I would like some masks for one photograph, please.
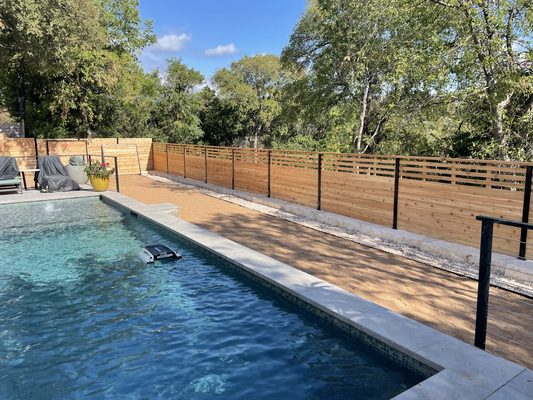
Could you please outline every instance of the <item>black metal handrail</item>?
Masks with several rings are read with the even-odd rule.
[[[478,284],[476,315],[475,337],[474,342],[475,346],[485,350],[486,342],[489,298],[490,280],[492,253],[492,248],[494,224],[520,228],[523,236],[523,232],[526,231],[526,239],[528,230],[533,230],[533,224],[526,222],[515,221],[506,219],[486,216],[476,216],[476,220],[482,221],[481,234]],[[525,248],[523,254],[525,257]]]

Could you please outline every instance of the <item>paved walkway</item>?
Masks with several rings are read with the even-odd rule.
[[[402,257],[371,248],[243,207],[205,195],[196,190],[156,181],[152,179],[136,175],[121,176],[121,192],[147,204],[170,203],[179,206],[179,216],[183,219],[307,272],[385,307],[426,324],[469,343],[473,343],[473,330],[475,319],[476,295],[477,282]],[[487,344],[487,350],[531,368],[533,367],[533,300],[492,287]]]

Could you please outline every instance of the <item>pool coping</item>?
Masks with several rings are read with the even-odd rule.
[[[159,226],[168,230],[240,268],[254,276],[289,293],[304,302],[345,323],[438,372],[434,375],[395,397],[396,400],[433,399],[484,399],[497,400],[513,398],[518,400],[533,399],[533,371],[517,364],[488,353],[418,322],[391,311],[302,271],[183,220],[174,215],[176,207],[168,204],[146,205],[117,192],[104,192],[87,196],[99,196],[105,202],[131,212]],[[80,197],[61,192],[60,196],[49,196],[39,198],[39,200],[56,200]],[[21,199],[8,202],[4,200],[1,204],[26,202]]]

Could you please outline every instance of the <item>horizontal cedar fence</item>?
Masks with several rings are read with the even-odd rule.
[[[155,170],[226,187],[260,194],[382,225],[397,228],[435,238],[476,247],[479,243],[480,223],[474,219],[478,214],[528,222],[532,216],[529,206],[531,187],[531,163],[467,159],[328,153],[154,143],[152,149]],[[531,245],[527,243],[520,249],[520,230],[506,226],[495,226],[493,249],[501,253],[524,256]]]
[[[36,155],[59,155],[65,165],[72,155],[98,155],[109,158],[110,162],[113,161],[112,157],[117,157],[119,174],[138,174],[154,168],[151,149],[152,143],[152,138],[115,138],[73,139],[63,139],[59,140],[47,139],[21,138],[10,139],[6,138],[0,138],[0,155],[15,156],[20,169],[36,167]]]

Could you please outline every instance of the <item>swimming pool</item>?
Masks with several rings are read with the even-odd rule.
[[[79,199],[0,206],[0,256],[0,393],[7,399],[119,398],[196,398],[297,399],[342,398],[387,399],[420,382],[423,377],[392,361],[284,299],[235,273],[216,258],[210,257],[174,235],[120,212],[96,199]],[[184,255],[182,260],[147,265],[139,261],[138,254],[144,244],[158,242],[177,248]]]

